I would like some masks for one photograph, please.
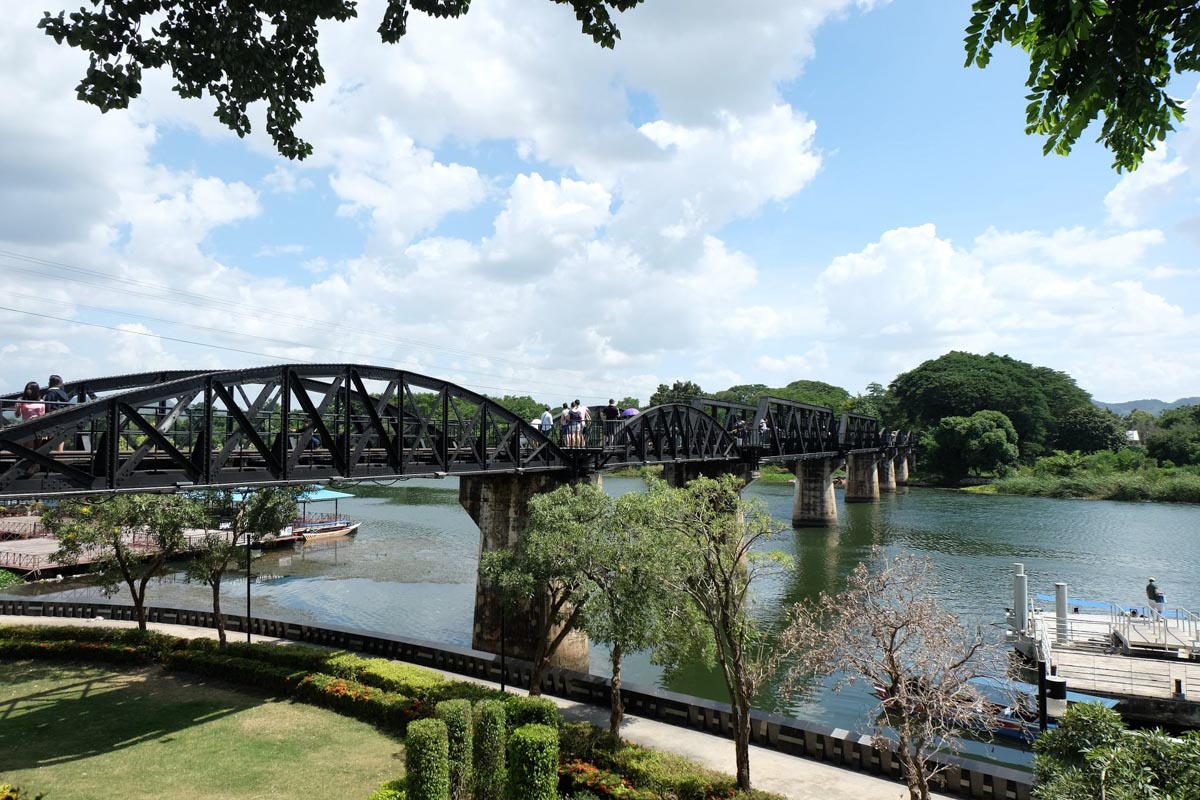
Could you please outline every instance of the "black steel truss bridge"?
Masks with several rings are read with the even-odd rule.
[[[787,462],[873,451],[892,452],[913,447],[911,434],[881,431],[876,419],[766,396],[755,406],[697,398],[689,404],[665,404],[614,422],[605,422],[593,407],[591,424],[579,435],[546,434],[487,397],[443,380],[388,367],[351,364],[302,364],[223,371],[164,371],[73,381],[63,387],[73,402],[47,408],[46,415],[0,429],[0,497],[39,497],[105,493],[184,490],[194,487],[239,487],[548,471],[590,472],[612,467],[690,462]],[[12,411],[20,393],[0,394],[0,409]]]

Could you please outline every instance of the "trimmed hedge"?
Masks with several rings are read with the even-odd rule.
[[[612,738],[606,731],[584,723],[568,723],[560,728],[561,762],[560,774],[564,786],[582,787],[604,797],[613,797],[619,800],[640,800],[640,791],[675,800],[724,800],[735,797],[745,800],[783,800],[777,795],[761,791],[739,792],[733,776],[702,767],[680,756],[650,749]]]
[[[470,800],[473,793],[473,721],[470,701],[463,699],[440,701],[435,708],[436,715],[446,724],[448,732],[449,750],[450,793],[453,800]]]
[[[521,726],[532,724],[543,725],[553,728],[558,728],[561,720],[556,704],[550,699],[543,697],[532,697],[521,695],[504,695],[508,720],[508,728],[510,732]]]
[[[370,795],[367,800],[407,800],[407,779],[402,777],[383,784]]]
[[[432,718],[414,721],[409,727],[406,742],[406,767],[408,790],[409,800],[448,800],[450,790],[447,725],[441,720]]]
[[[222,649],[210,640],[188,640],[123,628],[91,628],[11,626],[0,628],[0,657],[54,659],[140,664],[163,663],[168,667],[242,684],[323,707],[397,731],[434,713],[433,700],[455,695],[484,698],[474,706],[474,800],[552,800],[556,795],[538,787],[519,789],[511,799],[504,794],[510,780],[525,781],[531,761],[523,755],[512,756],[517,777],[505,771],[505,753],[514,753],[512,741],[506,743],[506,734],[511,727],[559,728],[554,739],[556,770],[559,750],[564,764],[556,777],[564,788],[625,800],[646,800],[658,796],[681,800],[781,800],[779,796],[757,791],[738,793],[733,777],[696,766],[681,757],[615,741],[605,732],[585,724],[563,724],[552,700],[500,693],[474,684],[449,680],[419,667],[405,666],[391,675],[416,675],[411,687],[428,686],[428,695],[415,697],[366,684],[391,672],[378,669],[380,659],[363,659],[347,654],[301,646],[233,643]],[[417,800],[410,783],[397,780],[381,786],[373,800]],[[360,669],[361,682],[323,672],[332,658],[340,659],[338,669]],[[449,737],[447,733],[447,796],[449,791]]]
[[[614,798],[618,800],[660,800],[662,796],[652,790],[636,788],[619,774],[609,772],[584,761],[574,760],[561,765],[559,769],[560,787],[570,791],[577,797],[577,792],[585,791],[594,796]]]
[[[423,668],[379,658],[366,659],[350,653],[338,652],[331,655],[326,661],[324,671],[337,676],[413,696],[428,696],[444,685],[446,680],[439,674]]]
[[[507,781],[506,759],[507,739],[506,712],[504,703],[497,700],[485,700],[474,704],[474,739],[475,800],[504,800]]]
[[[549,725],[529,724],[516,728],[508,744],[508,783],[510,800],[557,800],[559,751],[557,730]]]
[[[97,661],[120,664],[147,664],[156,663],[157,659],[150,653],[136,646],[113,643],[62,640],[45,642],[31,641],[13,641],[0,639],[0,657],[12,659],[27,658],[47,658],[72,661]]]
[[[143,632],[134,628],[53,626],[0,626],[0,641],[17,642],[59,642],[92,643],[127,646],[141,648],[151,657],[160,658],[175,649],[185,647],[189,640],[151,631]]]

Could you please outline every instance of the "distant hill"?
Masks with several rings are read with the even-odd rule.
[[[1200,404],[1200,397],[1189,397],[1179,399],[1173,402],[1167,402],[1155,399],[1147,399],[1116,403],[1111,403],[1093,400],[1094,404],[1101,408],[1105,408],[1119,415],[1124,416],[1136,409],[1144,411],[1157,415],[1164,411],[1183,406]]]

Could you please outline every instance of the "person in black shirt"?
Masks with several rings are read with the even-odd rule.
[[[71,400],[63,387],[63,379],[58,375],[49,375],[48,385],[40,397],[45,404],[47,413],[53,413],[70,404]],[[55,452],[62,452],[65,446],[65,441],[60,443],[55,447]]]
[[[620,412],[615,404],[615,400],[610,398],[608,405],[601,410],[603,418],[605,437],[605,446],[613,445]]]

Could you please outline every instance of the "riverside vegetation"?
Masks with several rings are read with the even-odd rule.
[[[16,664],[46,660],[106,664],[138,669],[159,664],[172,673],[197,675],[265,692],[274,697],[317,706],[375,725],[385,733],[406,736],[407,773],[380,786],[371,800],[503,800],[508,796],[545,800],[562,798],[633,800],[783,800],[779,796],[758,791],[737,791],[734,778],[702,768],[681,758],[624,743],[588,725],[565,723],[551,700],[508,694],[481,685],[446,679],[436,672],[402,663],[297,645],[219,643],[127,629],[0,626],[0,660]],[[87,770],[87,759],[73,762],[80,771]],[[202,796],[203,787],[192,786],[194,796]]]

